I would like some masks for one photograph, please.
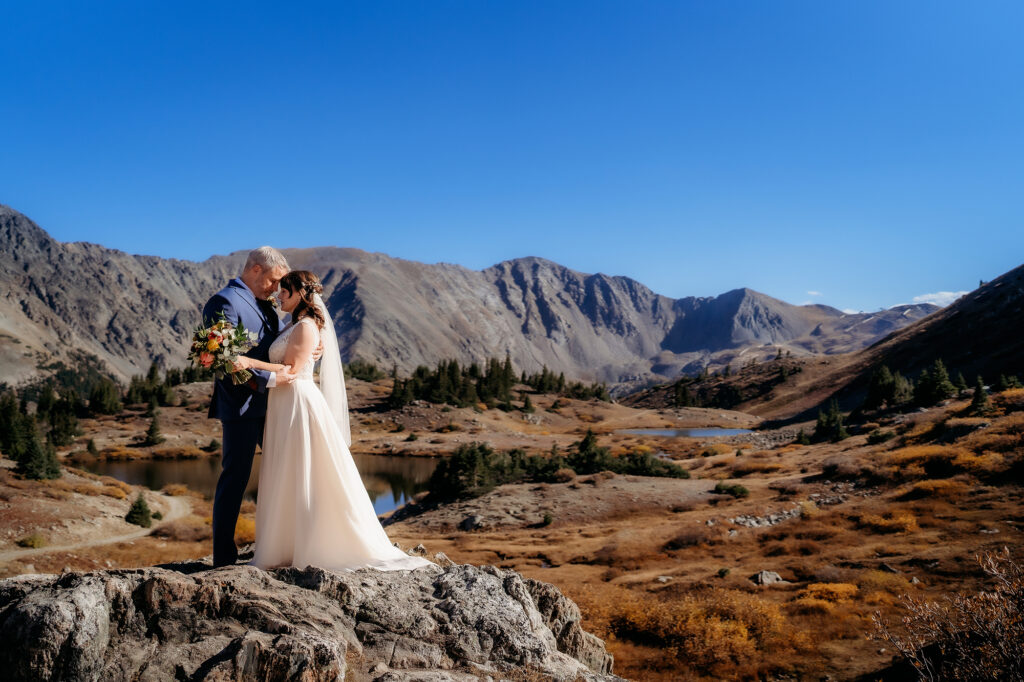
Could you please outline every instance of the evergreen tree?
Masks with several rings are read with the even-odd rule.
[[[522,395],[523,404],[522,411],[525,413],[530,414],[535,412],[535,409],[530,398],[529,394],[524,392]]]
[[[913,399],[914,391],[914,385],[910,380],[904,377],[899,372],[893,373],[893,385],[890,399],[887,401],[891,406],[895,407],[908,404]]]
[[[98,454],[98,450],[95,444],[94,439],[90,438],[87,444],[87,451],[90,455],[94,455],[94,456]]]
[[[150,388],[155,388],[160,382],[160,372],[157,364],[154,360],[151,364],[147,373],[146,382]]]
[[[682,381],[680,381],[675,384],[674,398],[673,402],[675,407],[690,407],[694,404],[687,385]]]
[[[116,385],[108,378],[104,377],[94,385],[89,398],[89,411],[95,414],[116,414],[120,412],[122,408],[120,398],[120,393]]]
[[[954,383],[958,391],[959,395],[963,396],[969,389],[969,388],[962,373],[958,371],[956,379]]]
[[[837,398],[833,398],[830,402],[828,410],[826,411],[819,410],[819,413],[814,434],[815,440],[830,440],[833,442],[838,442],[850,436],[843,423],[843,415],[839,407]]]
[[[152,527],[152,512],[141,492],[140,492],[130,508],[125,518],[126,522],[146,528]]]
[[[914,400],[918,405],[926,407],[931,406],[956,395],[956,388],[950,380],[944,364],[941,359],[937,359],[931,369],[922,371],[914,391]]]
[[[810,445],[811,443],[810,438],[806,432],[801,428],[798,432],[794,440],[795,443],[802,445]]]
[[[37,480],[46,479],[55,479],[61,477],[61,469],[52,443],[41,444],[38,437],[34,432],[27,440],[27,446],[18,463],[17,472],[28,478]]]
[[[165,438],[162,436],[160,428],[158,415],[154,413],[143,444],[149,446],[157,445],[165,441]]]
[[[988,394],[985,388],[982,377],[978,375],[971,404],[969,409],[971,413],[979,416],[987,414],[991,411],[991,406]]]
[[[865,400],[863,405],[863,409],[868,410],[875,410],[880,408],[887,403],[891,403],[894,386],[894,377],[892,373],[886,365],[882,365],[873,372],[870,379]]]
[[[576,452],[570,454],[567,460],[569,466],[578,474],[590,474],[613,468],[612,459],[608,449],[598,446],[596,436],[589,427],[584,438],[576,444]]]
[[[1009,390],[1011,387],[1010,383],[1008,379],[1004,374],[1000,374],[993,388],[995,392],[1000,393],[1004,391]]]

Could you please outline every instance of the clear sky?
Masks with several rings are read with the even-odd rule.
[[[874,310],[930,294],[968,290],[1024,262],[1024,6],[1019,0],[974,2],[862,0],[646,2],[561,1],[177,2],[45,2],[0,3],[0,201],[25,213],[61,241],[89,241],[130,252],[196,260],[265,243],[281,247],[350,246],[426,262],[454,262],[476,269],[519,256],[543,256],[578,270],[630,276],[666,296],[715,295],[744,285],[797,304],[814,300],[845,309]]]

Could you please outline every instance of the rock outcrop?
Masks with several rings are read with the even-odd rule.
[[[464,363],[510,354],[517,369],[535,372],[545,364],[572,379],[638,385],[722,365],[754,349],[769,356],[783,346],[799,354],[857,350],[937,309],[933,306],[915,306],[872,314],[848,315],[828,306],[794,306],[748,289],[737,289],[717,297],[670,299],[629,278],[577,272],[541,258],[519,258],[479,271],[448,264],[423,264],[354,249],[327,247],[311,249],[283,249],[293,267],[312,270],[321,276],[345,360],[360,357],[408,373],[418,365],[453,357]],[[216,256],[201,263],[132,255],[93,244],[58,242],[24,215],[0,204],[0,376],[12,383],[28,378],[54,359],[82,363],[70,354],[73,348],[97,356],[123,378],[144,372],[153,359],[169,367],[184,364],[188,340],[205,300],[241,269],[246,253]]]
[[[525,578],[513,571],[444,562],[446,566],[399,572],[362,571],[338,573],[310,567],[276,569],[268,572],[244,565],[203,571],[205,564],[55,575],[27,575],[0,581],[0,667],[6,680],[146,681],[181,680],[376,680],[382,682],[421,680],[535,679],[613,681],[612,660],[599,639],[581,629],[579,608],[551,585]]]

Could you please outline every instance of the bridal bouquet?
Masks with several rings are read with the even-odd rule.
[[[235,385],[246,383],[253,377],[252,371],[245,369],[233,372],[233,361],[255,345],[258,338],[257,334],[246,330],[244,325],[234,326],[220,313],[220,319],[208,327],[201,326],[195,330],[189,355],[189,359],[195,366],[213,370],[217,378],[229,374]]]

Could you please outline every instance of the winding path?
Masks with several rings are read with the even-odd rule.
[[[191,508],[187,498],[162,495],[170,507],[159,525],[152,528],[140,528],[124,534],[113,536],[107,536],[65,545],[57,545],[38,548],[29,548],[0,552],[0,562],[4,562],[49,553],[69,551],[133,540],[149,535],[155,528],[183,517],[189,513]]]

